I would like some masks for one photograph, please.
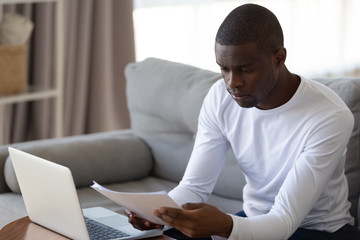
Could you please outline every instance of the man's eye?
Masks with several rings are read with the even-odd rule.
[[[241,71],[246,73],[250,73],[252,70],[249,68],[241,68]]]
[[[222,72],[229,72],[229,68],[225,67],[222,67],[220,68]]]

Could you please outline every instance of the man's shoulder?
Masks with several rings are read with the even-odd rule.
[[[348,108],[347,106],[337,93],[333,90],[324,84],[312,79],[301,77],[304,87],[303,86],[304,92],[304,93],[311,101],[315,101],[324,106],[322,107],[328,106],[334,108],[342,109],[347,110]]]
[[[220,99],[224,101],[226,99],[230,97],[230,96],[227,91],[226,86],[226,85],[223,79],[220,79],[214,83],[209,90],[208,94],[207,95],[208,100],[210,99],[214,100],[218,103],[222,101],[219,101]]]
[[[312,119],[319,121],[329,122],[330,121],[332,122],[347,123],[349,126],[353,124],[353,115],[345,103],[337,93],[330,88],[321,83],[314,80],[304,78],[303,80],[305,86],[303,87],[304,91],[304,95],[303,96],[305,99],[302,106],[306,111],[311,113]]]
[[[220,79],[216,81],[211,87],[209,91],[209,92],[211,91],[215,92],[227,90],[226,89],[225,81],[222,79]]]

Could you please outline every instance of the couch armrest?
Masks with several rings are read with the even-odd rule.
[[[60,164],[69,167],[72,173],[76,187],[90,186],[94,180],[102,184],[107,184],[139,179],[148,176],[152,168],[153,163],[151,152],[146,144],[139,138],[133,135],[131,131],[126,131],[122,130],[103,133],[83,135],[72,137],[35,141],[17,144],[12,145],[13,147]],[[10,189],[15,192],[20,192],[16,177],[12,166],[11,159],[7,157],[4,168],[4,177],[7,184]],[[0,152],[5,150],[0,148]]]

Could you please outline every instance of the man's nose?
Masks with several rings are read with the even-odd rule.
[[[240,88],[244,87],[244,82],[241,76],[240,75],[233,72],[232,72],[228,75],[228,79],[227,82],[228,88],[234,89],[236,88]]]

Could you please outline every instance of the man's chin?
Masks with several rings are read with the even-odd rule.
[[[245,108],[252,108],[256,106],[256,103],[252,102],[244,102],[236,101],[236,102],[240,107]]]
[[[252,108],[256,106],[253,105],[243,105],[237,104],[242,108]]]

